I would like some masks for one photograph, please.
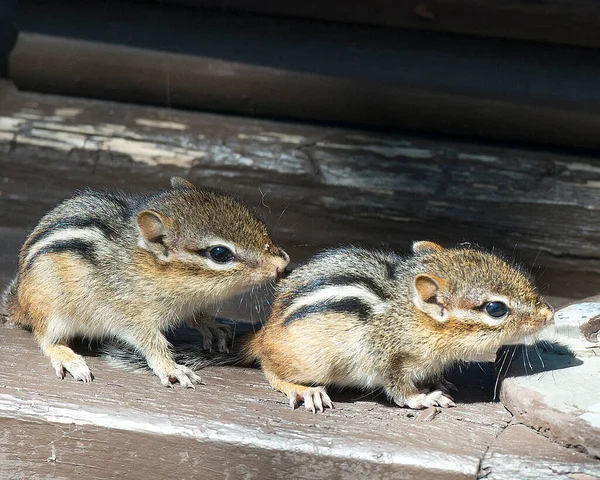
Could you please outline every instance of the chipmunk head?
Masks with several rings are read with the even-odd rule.
[[[497,256],[474,248],[445,249],[433,242],[415,242],[412,250],[421,261],[422,271],[415,274],[413,281],[414,305],[428,318],[435,331],[444,331],[465,347],[465,351],[475,351],[482,353],[496,351],[500,346],[517,342],[537,332],[552,321],[553,311],[547,302],[537,293],[528,276]]]
[[[196,290],[199,295],[209,295],[213,300],[218,301],[241,292],[252,286],[275,279],[283,272],[289,261],[288,255],[274,244],[265,225],[241,203],[225,194],[199,189],[182,178],[174,177],[171,182],[173,188],[160,194],[148,202],[145,209],[138,212],[136,219],[139,235],[138,246],[143,250],[152,254],[155,266],[161,269],[162,276],[166,283],[170,280],[192,295]]]

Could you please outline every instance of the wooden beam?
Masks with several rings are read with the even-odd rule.
[[[531,267],[544,292],[564,297],[582,297],[600,291],[600,161],[593,155],[485,145],[419,137],[187,112],[17,92],[6,82],[0,84],[0,226],[30,229],[49,208],[77,188],[119,188],[136,191],[165,187],[171,174],[183,175],[197,183],[220,187],[236,194],[258,210],[275,231],[275,239],[288,250],[296,263],[323,247],[349,242],[375,247],[385,245],[406,252],[414,239],[436,240],[446,244],[468,241],[501,251]]]

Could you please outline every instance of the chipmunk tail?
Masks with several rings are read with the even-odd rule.
[[[184,365],[195,371],[211,366],[254,366],[256,359],[245,346],[247,339],[243,338],[228,346],[230,350],[226,351],[205,350],[201,345],[197,344],[178,342],[173,342],[171,350],[177,364]],[[100,357],[113,367],[131,371],[151,371],[146,360],[136,349],[125,343],[117,341],[113,341],[102,344],[99,350]]]

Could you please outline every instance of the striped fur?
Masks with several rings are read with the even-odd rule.
[[[90,381],[92,376],[83,359],[68,347],[68,341],[75,336],[90,338],[110,337],[124,342],[143,355],[148,364],[166,386],[178,382],[190,388],[201,379],[190,369],[175,363],[163,331],[171,326],[187,322],[210,337],[214,331],[220,348],[225,348],[223,333],[201,314],[202,309],[256,285],[277,278],[289,261],[287,254],[275,246],[264,224],[244,206],[226,194],[198,189],[183,179],[173,179],[172,188],[145,195],[127,195],[122,193],[85,190],[66,200],[44,216],[25,242],[20,252],[18,275],[3,294],[3,307],[14,322],[31,329],[45,354],[49,356],[58,376],[62,378],[67,370],[78,380]],[[229,249],[233,253],[226,264],[214,260],[209,254],[215,246]]]
[[[328,250],[315,256],[279,284],[271,315],[264,328],[251,339],[245,347],[246,357],[258,360],[272,386],[287,394],[293,407],[300,401],[313,411],[332,405],[323,387],[329,385],[381,388],[399,405],[417,409],[435,405],[445,407],[455,405],[442,390],[424,391],[440,383],[444,370],[452,364],[491,355],[500,347],[536,332],[551,320],[552,310],[538,294],[527,276],[497,256],[472,248],[445,249],[431,242],[415,242],[413,255],[404,257],[388,252],[350,247]],[[485,307],[488,302],[504,302],[509,309],[506,315],[496,318],[487,313]]]
[[[334,312],[352,315],[364,321],[370,316],[385,313],[392,294],[393,277],[396,267],[392,267],[397,260],[392,253],[375,252],[375,262],[370,258],[362,265],[361,258],[367,253],[358,249],[352,250],[347,248],[340,251],[327,251],[316,257],[319,263],[314,260],[307,266],[303,267],[288,280],[278,300],[282,313],[282,320],[284,325],[313,315]],[[357,254],[357,263],[352,267],[341,271],[335,266],[350,252]],[[320,269],[319,265],[327,265],[329,262],[334,266],[330,269]],[[302,281],[294,280],[301,275]]]

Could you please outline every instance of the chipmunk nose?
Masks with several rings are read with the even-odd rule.
[[[281,257],[286,262],[286,266],[289,263],[290,259],[289,255],[283,250],[284,249],[279,248],[279,254]]]
[[[550,325],[553,323],[554,309],[548,304],[547,304],[541,309],[540,313],[541,315],[544,319],[544,325]]]
[[[280,249],[281,256],[276,258],[274,261],[275,271],[275,276],[279,278],[283,276],[287,266],[289,262],[289,256],[284,251]]]

